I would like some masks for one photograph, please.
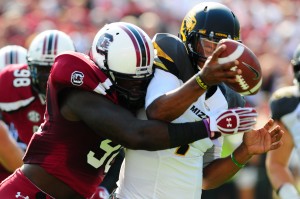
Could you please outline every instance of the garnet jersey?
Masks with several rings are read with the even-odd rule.
[[[122,166],[118,183],[117,197],[121,199],[134,199],[143,198],[147,199],[162,198],[166,199],[181,198],[197,199],[201,198],[202,186],[202,168],[215,159],[220,157],[221,153],[223,138],[221,137],[217,140],[213,141],[208,138],[197,141],[191,144],[171,149],[157,151],[133,150],[127,149],[125,159]],[[184,44],[176,37],[169,34],[157,34],[153,40],[156,51],[155,64],[156,70],[147,90],[146,101],[146,107],[154,101],[158,97],[178,88],[196,73],[193,68],[190,61]],[[246,104],[244,98],[227,87],[223,84],[211,87],[180,116],[172,122],[177,123],[181,123],[199,121],[221,110],[236,107],[242,107]]]
[[[271,117],[275,120],[281,121],[291,134],[292,137],[294,142],[294,145],[297,150],[297,152],[300,158],[300,135],[299,131],[300,127],[300,101],[299,103],[300,95],[299,86],[297,85],[293,85],[295,86],[290,86],[281,88],[274,92],[270,99],[270,101]]]
[[[111,162],[117,154],[121,146],[113,143],[109,140],[101,137],[97,134],[82,121],[68,121],[61,115],[59,107],[59,95],[67,89],[71,87],[98,93],[103,96],[116,103],[116,93],[108,94],[106,92],[112,84],[102,71],[84,54],[75,52],[66,52],[56,57],[55,61],[52,67],[48,82],[47,98],[45,116],[45,120],[40,129],[34,134],[24,157],[24,163],[37,164],[44,168],[50,174],[54,176],[62,181],[80,194],[87,198],[91,196],[102,180],[104,174],[108,169]]]
[[[36,132],[39,126],[42,122],[45,109],[45,101],[43,95],[40,95],[32,89],[31,79],[29,69],[27,65],[20,65],[16,64],[6,66],[0,73],[0,108],[2,111],[3,120],[8,124],[13,123],[15,127],[18,131],[21,141],[28,144],[33,133]]]

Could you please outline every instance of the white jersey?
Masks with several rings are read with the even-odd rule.
[[[179,198],[200,199],[202,190],[202,174],[203,166],[215,159],[220,157],[223,140],[221,136],[215,144],[208,138],[200,140],[188,145],[170,149],[152,152],[143,150],[131,150],[127,149],[125,159],[122,166],[118,183],[117,197],[121,199],[174,199]],[[199,121],[220,109],[227,109],[228,105],[226,100],[219,87],[216,92],[205,101],[205,93],[194,103],[178,118],[173,121],[175,123],[182,123],[186,122]],[[178,78],[170,73],[157,69],[155,75],[148,88],[146,100],[146,106],[150,104],[155,98],[161,95],[177,88],[183,84]],[[168,88],[163,86],[168,84]],[[161,84],[163,80],[164,84]]]
[[[140,150],[126,150],[125,159],[122,166],[118,183],[117,197],[121,199],[186,199],[200,199],[202,190],[203,168],[213,160],[220,157],[223,140],[222,137],[213,141],[207,138],[184,146],[171,149],[152,152]],[[145,106],[148,107],[156,98],[173,91],[181,86],[192,77],[195,73],[194,67],[191,63],[185,46],[179,38],[173,35],[166,33],[159,33],[154,36],[153,41],[156,55],[154,60],[155,68],[154,76],[148,87]],[[245,105],[244,99],[237,93],[222,84],[211,88],[196,101],[179,117],[172,122],[179,123],[200,121],[219,110]]]

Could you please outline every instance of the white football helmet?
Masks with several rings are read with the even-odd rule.
[[[29,47],[27,59],[31,74],[34,87],[36,88],[38,92],[45,93],[46,85],[51,67],[53,65],[55,57],[61,53],[67,51],[75,51],[75,47],[73,42],[71,38],[65,33],[61,31],[57,30],[47,30],[38,34],[32,41]]]
[[[1,70],[6,66],[12,64],[27,64],[27,59],[26,61],[27,53],[27,49],[24,48],[24,47],[17,45],[8,45],[0,49],[0,70]]]
[[[140,28],[132,24],[124,22],[115,22],[104,26],[96,35],[93,41],[90,54],[91,59],[107,74],[115,86],[116,89],[119,96],[119,102],[123,98],[126,103],[132,107],[138,104],[143,105],[147,86],[148,86],[149,82],[153,75],[152,66],[153,68],[154,50],[152,42],[149,36]]]

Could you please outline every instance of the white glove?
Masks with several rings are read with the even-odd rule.
[[[297,189],[293,185],[289,183],[284,183],[286,184],[283,184],[279,190],[278,194],[281,199],[300,199],[300,195],[298,193]]]
[[[245,132],[249,131],[253,129],[258,115],[255,109],[251,107],[246,107],[242,108],[238,108],[230,109],[219,112],[217,113],[219,114],[212,115],[207,119],[209,126],[210,134],[210,138],[214,139],[220,136],[220,133],[226,135],[228,135]]]

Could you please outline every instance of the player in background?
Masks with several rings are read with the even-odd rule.
[[[166,33],[156,34],[152,40],[156,51],[154,76],[149,85],[146,97],[146,110],[148,118],[161,120],[174,123],[181,123],[197,121],[203,121],[217,112],[236,107],[245,107],[245,101],[242,96],[225,86],[222,82],[235,82],[235,76],[241,72],[230,70],[237,62],[231,62],[224,64],[217,64],[218,56],[223,52],[224,45],[215,50],[219,39],[226,38],[240,40],[240,30],[238,20],[230,9],[221,4],[209,2],[196,5],[184,18],[180,31],[180,38]],[[245,133],[242,144],[236,149],[232,155],[226,158],[220,158],[223,137],[212,139],[208,138],[200,140],[190,144],[166,150],[152,152],[141,150],[126,150],[124,163],[121,168],[116,197],[121,199],[144,198],[150,199],[155,198],[167,199],[182,198],[197,199],[201,198],[202,189],[212,189],[218,187],[229,179],[244,166],[253,155],[260,154],[278,148],[282,143],[275,143],[280,140],[282,131],[276,139],[271,131],[272,119],[262,129]],[[214,121],[209,120],[208,126]],[[238,132],[244,132],[241,128]]]
[[[24,157],[24,165],[0,184],[0,198],[9,198],[19,195],[23,197],[34,198],[38,195],[47,198],[91,198],[122,146],[133,149],[156,150],[177,147],[209,136],[211,126],[207,127],[203,121],[183,124],[173,124],[155,120],[139,120],[131,113],[144,105],[145,92],[152,75],[153,56],[154,52],[152,43],[148,35],[138,27],[129,23],[118,22],[105,25],[99,30],[94,39],[91,47],[89,56],[78,52],[66,52],[56,57],[49,77],[46,101],[47,106],[45,114],[45,120],[38,131],[33,136]],[[250,115],[241,115],[231,116],[238,120],[245,116],[250,124],[248,128],[252,129],[257,116],[255,113]],[[238,122],[235,127],[239,128],[243,125]],[[266,133],[270,129],[267,127],[262,133]],[[218,121],[214,128],[221,125]],[[215,115],[216,118],[224,112]],[[237,110],[248,111],[243,109],[235,109]]]
[[[56,56],[61,53],[68,50],[76,51],[73,42],[69,36],[63,32],[56,30],[47,30],[36,35],[30,44],[27,56],[27,63],[10,65],[4,68],[0,73],[0,107],[3,116],[3,120],[7,123],[13,123],[18,132],[21,141],[28,144],[32,135],[36,132],[40,124],[42,123],[45,110],[45,98],[46,84],[50,70]]]
[[[281,88],[274,92],[271,97],[269,102],[272,117],[279,126],[286,132],[282,139],[284,143],[282,147],[276,151],[268,152],[266,160],[266,165],[267,173],[273,188],[281,199],[300,199],[300,195],[296,184],[296,180],[292,172],[289,167],[289,162],[293,149],[300,158],[300,135],[299,131],[300,127],[300,102],[299,104],[300,92],[299,86],[300,78],[300,45],[298,45],[294,52],[293,57],[291,61],[291,66],[293,67],[294,77],[294,85]]]
[[[18,138],[18,134],[13,124],[5,124],[3,121],[0,121],[0,182],[7,177],[12,173],[19,167],[23,164],[22,159],[26,146],[26,144],[22,143]],[[27,54],[27,49],[21,46],[15,45],[8,45],[1,48],[0,51],[0,71],[8,65],[13,64],[26,64],[27,62],[26,58]],[[0,113],[1,119],[2,120],[2,114]]]
[[[26,60],[27,54],[27,49],[24,48],[24,47],[17,45],[9,45],[5,46],[0,49],[0,71],[6,66],[12,64],[27,64],[27,58]]]

